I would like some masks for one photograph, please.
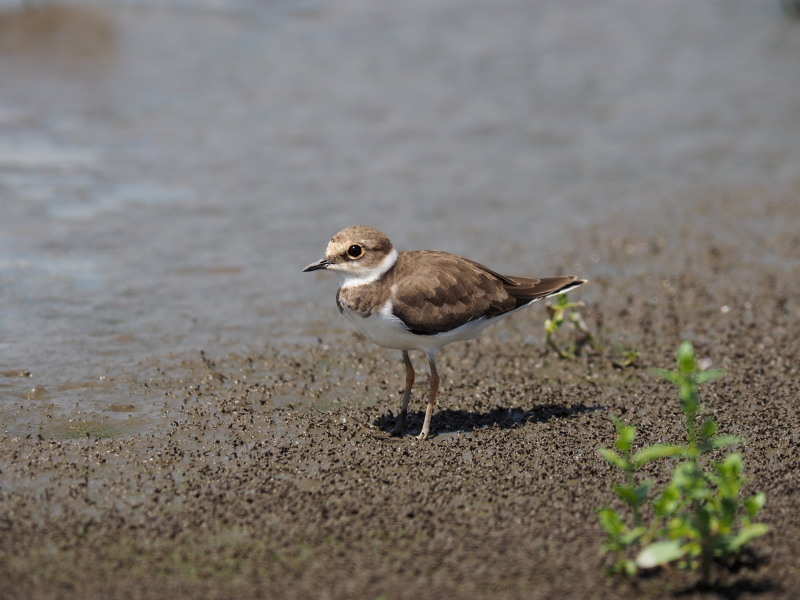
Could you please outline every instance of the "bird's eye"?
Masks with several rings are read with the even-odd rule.
[[[353,244],[347,249],[347,254],[349,258],[354,259],[360,258],[364,253],[363,247],[359,244]]]

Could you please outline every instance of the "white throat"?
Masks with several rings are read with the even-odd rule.
[[[371,284],[376,281],[394,266],[397,260],[398,255],[396,250],[393,247],[391,251],[374,269],[357,274],[339,271],[342,282],[340,287],[344,289],[354,287]]]

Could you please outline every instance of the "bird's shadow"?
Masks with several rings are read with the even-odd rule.
[[[588,406],[581,404],[569,406],[547,404],[549,405],[536,405],[528,409],[520,407],[497,407],[485,413],[446,409],[434,413],[431,431],[431,437],[448,433],[466,433],[491,428],[510,429],[520,427],[530,422],[541,423],[578,414],[600,410],[601,406]],[[374,420],[372,424],[390,436],[393,432],[398,418],[390,411]],[[417,434],[421,429],[424,418],[424,411],[408,412],[407,419],[408,433]]]

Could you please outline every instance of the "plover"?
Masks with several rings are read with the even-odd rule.
[[[433,411],[439,386],[436,358],[438,351],[447,344],[476,337],[486,328],[537,300],[564,293],[583,284],[585,280],[572,276],[541,278],[515,277],[502,275],[474,261],[441,251],[429,250],[397,252],[386,235],[372,227],[360,225],[345,228],[330,239],[324,258],[307,266],[304,272],[323,269],[337,272],[341,278],[337,299],[338,308],[364,336],[380,346],[401,350],[406,374],[406,378],[400,413],[393,434],[402,435],[406,430],[407,411],[415,375],[408,351],[417,350],[426,353],[430,369],[429,390],[424,422],[418,439],[428,439]]]

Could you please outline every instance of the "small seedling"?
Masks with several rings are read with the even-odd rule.
[[[722,376],[722,370],[704,370],[697,361],[691,344],[684,341],[678,352],[676,369],[655,371],[658,375],[678,386],[681,406],[685,421],[686,439],[685,444],[656,444],[634,452],[635,427],[615,421],[617,436],[614,449],[601,449],[599,454],[625,474],[625,483],[614,487],[615,494],[629,509],[633,525],[628,524],[621,513],[607,506],[598,510],[601,525],[608,535],[602,551],[614,553],[616,558],[611,571],[632,576],[643,570],[671,563],[700,572],[702,584],[708,583],[714,561],[725,562],[734,559],[749,541],[767,532],[768,526],[753,521],[766,501],[763,492],[744,499],[739,496],[743,483],[741,454],[734,452],[704,468],[704,458],[713,451],[742,441],[736,436],[717,435],[717,423],[708,417],[700,422],[701,408],[698,388],[703,383]],[[675,467],[670,481],[659,494],[651,498],[652,481],[640,479],[637,471],[648,462],[666,458],[677,458],[682,460]]]
[[[570,302],[565,294],[559,294],[555,302],[546,303],[549,318],[545,320],[546,345],[562,359],[574,359],[587,344],[596,352],[601,352],[603,348],[596,334],[589,329],[579,309],[586,305],[582,302]],[[632,350],[621,350],[619,358],[612,358],[612,365],[616,368],[626,368],[636,365],[640,355],[638,351]],[[563,347],[556,342],[556,334],[566,322],[579,334],[574,342],[567,347]]]
[[[581,314],[577,309],[585,306],[583,302],[569,302],[566,294],[559,294],[554,302],[546,303],[549,317],[545,322],[546,343],[561,359],[573,359],[582,347],[588,344],[595,348],[597,344],[594,336],[589,330]],[[581,334],[580,338],[567,349],[561,348],[556,342],[554,336],[566,321]]]
[[[620,352],[620,358],[612,360],[612,366],[621,369],[636,365],[640,355],[639,351],[631,350],[624,350]]]

